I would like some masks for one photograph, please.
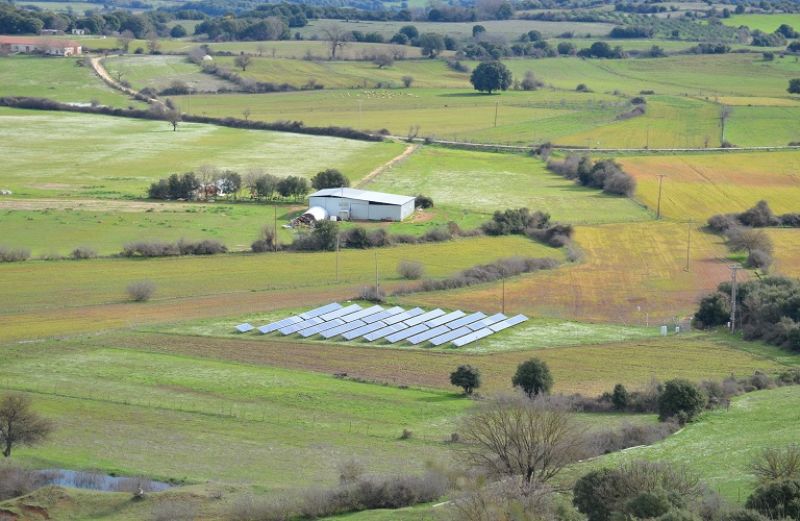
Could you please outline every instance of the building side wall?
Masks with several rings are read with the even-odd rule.
[[[335,197],[309,197],[309,207],[319,206],[326,209],[331,216],[339,216],[342,211],[348,212],[351,220],[388,220],[400,221],[412,214],[414,209],[413,200],[403,205],[370,204],[366,201]]]

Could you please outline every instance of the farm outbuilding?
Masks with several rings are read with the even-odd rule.
[[[317,191],[309,196],[309,206],[324,208],[330,216],[345,220],[356,220],[401,221],[413,214],[415,207],[415,197],[398,195],[347,188],[331,188]]]

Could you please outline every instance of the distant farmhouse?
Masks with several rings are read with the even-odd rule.
[[[415,207],[415,197],[398,195],[347,188],[331,188],[317,191],[309,196],[309,205],[312,209],[317,208],[323,209],[328,216],[337,218],[339,220],[366,220],[389,221],[401,221],[413,214]]]
[[[4,36],[0,36],[0,51],[7,53],[24,53],[28,54],[35,53],[59,56],[65,56],[80,55],[82,52],[81,44],[74,41],[68,40],[34,37]]]

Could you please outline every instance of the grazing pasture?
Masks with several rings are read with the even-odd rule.
[[[48,98],[67,103],[90,104],[93,100],[102,104],[118,107],[125,107],[132,105],[143,107],[143,105],[110,88],[98,78],[89,66],[81,66],[79,58],[57,57],[37,57],[20,55],[0,58],[0,96],[31,96]]]
[[[160,91],[171,86],[175,82],[181,82],[198,91],[215,91],[222,88],[232,89],[237,86],[229,82],[201,72],[200,67],[186,60],[184,56],[163,55],[149,56],[126,55],[128,56],[113,56],[103,60],[103,65],[114,79],[121,79],[130,83],[135,89],[140,90],[147,87]]]
[[[748,26],[752,30],[760,30],[767,33],[775,32],[782,24],[787,24],[796,28],[800,26],[800,14],[796,13],[760,14],[754,14],[739,14],[733,15],[729,18],[723,18],[721,22],[732,27],[738,27],[744,25]]]
[[[140,198],[145,196],[151,183],[170,174],[190,171],[206,164],[243,171],[252,168],[262,168],[267,172],[280,177],[291,175],[309,177],[326,168],[337,168],[355,181],[403,151],[403,145],[391,143],[373,143],[327,137],[238,129],[191,123],[180,124],[176,133],[167,122],[72,113],[0,109],[0,154],[6,159],[0,177],[0,184],[20,197]],[[45,141],[39,138],[45,135],[49,138]]]
[[[423,193],[433,197],[435,204],[460,208],[479,209],[489,214],[496,210],[515,207],[524,207],[549,212],[554,220],[572,223],[593,223],[643,221],[651,218],[649,212],[628,198],[607,195],[597,190],[581,187],[546,170],[544,162],[527,156],[426,147],[395,167],[377,177],[368,187],[379,191],[396,190],[405,193]]]
[[[737,503],[743,503],[754,487],[756,479],[748,470],[749,461],[767,447],[782,447],[796,442],[796,426],[800,418],[800,388],[791,386],[782,388],[751,393],[734,399],[729,410],[723,408],[704,413],[698,422],[687,425],[683,430],[652,446],[636,448],[620,453],[603,456],[596,465],[612,465],[626,460],[637,459],[664,460],[683,465],[695,473],[726,498]]]
[[[674,325],[676,320],[682,320],[694,313],[698,299],[730,277],[725,258],[727,253],[720,237],[698,231],[696,224],[693,231],[690,258],[690,270],[686,272],[687,225],[667,222],[576,227],[574,240],[583,253],[583,261],[557,270],[527,275],[505,283],[506,309],[514,313],[524,313],[528,315],[567,318],[580,321],[596,321],[643,325]],[[475,302],[497,302],[501,284],[489,284],[445,293],[438,292],[415,296],[415,300],[430,306],[460,307]]]
[[[626,170],[638,180],[636,198],[651,208],[656,208],[658,195],[658,174],[664,174],[662,193],[662,215],[677,220],[693,220],[701,225],[712,215],[722,213],[741,212],[763,199],[768,201],[776,213],[800,212],[800,179],[797,174],[800,169],[800,151],[772,152],[644,156],[618,158]]]

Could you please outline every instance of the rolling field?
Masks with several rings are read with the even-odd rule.
[[[176,132],[165,122],[71,113],[55,113],[0,109],[0,154],[6,158],[0,177],[0,184],[19,197],[144,198],[151,183],[172,173],[187,172],[206,164],[243,171],[257,167],[277,176],[297,175],[309,177],[326,168],[337,168],[355,181],[403,151],[403,145],[390,143],[371,143],[335,138],[260,131],[251,131],[191,123],[181,124]],[[44,135],[50,136],[46,142],[38,138]],[[91,142],[90,148],[78,145]],[[67,126],[69,133],[60,132]]]
[[[742,25],[747,25],[752,31],[757,29],[767,33],[771,33],[775,31],[783,24],[787,24],[796,28],[800,26],[800,14],[796,13],[781,13],[779,14],[750,14],[732,15],[730,18],[722,19],[722,23],[734,27],[738,27]]]
[[[646,386],[653,378],[663,379],[683,377],[694,381],[712,377],[723,378],[731,374],[747,375],[758,369],[772,373],[787,365],[798,365],[798,358],[773,347],[732,340],[721,335],[687,334],[666,337],[631,339],[600,344],[587,343],[568,345],[569,341],[562,337],[560,347],[548,347],[532,338],[526,350],[488,353],[470,353],[455,349],[429,352],[350,345],[335,345],[318,342],[300,342],[292,340],[241,337],[233,338],[128,331],[97,336],[85,341],[98,346],[112,345],[120,348],[195,357],[221,359],[259,366],[263,365],[328,374],[345,371],[349,376],[382,383],[455,390],[449,382],[449,373],[460,364],[471,364],[481,370],[482,384],[481,392],[490,393],[511,391],[511,379],[518,364],[534,356],[546,361],[554,377],[556,392],[581,393],[594,396],[609,390],[622,381],[630,390]]]
[[[0,59],[0,96],[23,96],[44,97],[67,103],[79,103],[88,104],[94,100],[102,104],[118,107],[126,107],[130,105],[143,106],[140,102],[135,101],[105,85],[94,73],[90,67],[78,65],[79,61],[75,58],[54,57],[48,58],[25,56],[14,56]]]
[[[77,341],[3,349],[0,382],[3,388],[33,392],[39,411],[59,422],[55,436],[41,448],[15,452],[15,460],[46,468],[99,468],[127,475],[142,475],[199,483],[211,480],[229,484],[245,483],[273,490],[336,482],[336,463],[354,457],[364,461],[373,472],[417,472],[429,458],[442,457],[447,450],[445,443],[456,419],[472,404],[449,392],[395,388],[338,380],[328,375],[177,355],[84,345]],[[410,440],[398,440],[404,428],[411,429],[416,436]],[[303,461],[316,460],[316,465],[297,465]]]
[[[720,409],[705,413],[698,422],[686,426],[682,431],[652,446],[631,449],[622,454],[614,454],[603,457],[599,463],[612,465],[628,459],[666,460],[684,465],[697,474],[712,487],[734,503],[743,503],[755,486],[755,478],[746,470],[750,460],[766,447],[782,447],[796,442],[796,425],[799,420],[800,388],[792,386],[778,389],[755,392],[734,399],[729,410]]]
[[[770,229],[765,231],[767,232],[775,245],[777,245],[775,253],[774,271],[780,274],[793,277],[800,277],[800,230],[794,229]]]
[[[699,298],[730,277],[725,258],[727,253],[720,237],[695,230],[692,235],[690,271],[685,271],[687,226],[675,223],[653,222],[652,223],[581,226],[576,228],[574,240],[583,253],[583,262],[562,267],[558,270],[527,275],[505,285],[507,310],[528,315],[567,318],[580,321],[594,321],[644,325],[672,325],[676,319],[682,320],[694,312]],[[501,285],[491,284],[445,293],[438,292],[416,295],[415,300],[429,306],[463,307],[472,302],[496,302]]]
[[[37,261],[0,265],[0,287],[5,298],[0,303],[0,341],[123,327],[151,322],[160,323],[203,317],[215,317],[270,310],[354,297],[362,285],[371,284],[375,275],[375,252],[367,250],[342,250],[339,254],[339,279],[336,283],[336,253],[293,253],[170,258],[149,260],[107,259],[88,261]],[[561,257],[561,252],[521,237],[463,239],[446,243],[391,247],[376,251],[381,283],[396,284],[400,279],[395,269],[401,260],[413,260],[423,263],[429,276],[441,277],[478,264],[513,255]],[[135,305],[126,299],[124,289],[132,280],[150,279],[157,285],[157,293],[150,302]]]
[[[519,155],[466,151],[427,147],[378,177],[366,187],[370,189],[387,191],[396,190],[409,193],[423,193],[431,196],[437,205],[484,210],[487,214],[506,208],[524,207],[549,212],[553,219],[571,223],[641,221],[651,219],[649,213],[629,199],[605,195],[598,191],[577,186],[572,182],[547,171],[542,161]]]
[[[629,157],[619,159],[625,170],[635,176],[638,184],[636,198],[651,208],[655,208],[657,203],[658,181],[657,174],[665,174],[662,195],[662,214],[670,218],[684,221],[693,220],[701,225],[713,214],[745,211],[761,199],[767,200],[776,213],[795,212],[800,211],[800,179],[797,174],[800,169],[800,152],[777,152]]]

